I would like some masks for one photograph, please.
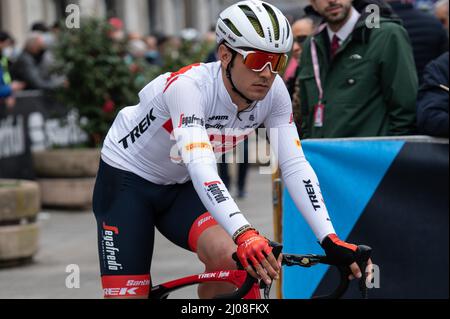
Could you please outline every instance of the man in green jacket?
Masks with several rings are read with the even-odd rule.
[[[359,13],[355,8],[357,3],[352,4],[352,0],[310,0],[312,7],[323,17],[325,22],[314,35],[305,41],[298,71],[298,80],[300,99],[300,115],[301,134],[303,138],[325,138],[405,135],[414,134],[415,112],[415,105],[418,83],[412,51],[408,36],[400,21],[389,16],[391,9],[381,2],[375,9],[379,9],[379,24],[375,18],[377,13],[373,11],[373,7],[364,7],[358,2]]]

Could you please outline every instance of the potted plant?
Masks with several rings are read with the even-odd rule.
[[[115,27],[102,19],[88,18],[81,21],[81,29],[69,29],[62,26],[54,52],[57,64],[56,71],[66,76],[67,84],[56,93],[56,97],[59,101],[70,109],[75,109],[79,116],[79,125],[88,135],[87,143],[68,149],[52,149],[33,153],[34,167],[41,187],[42,203],[45,206],[71,207],[76,208],[91,205],[92,192],[100,156],[100,147],[107,132],[118,111],[124,106],[137,104],[138,100],[137,92],[141,89],[143,76],[151,77],[155,73],[136,62],[131,65],[125,59],[125,42],[114,40],[112,36]]]

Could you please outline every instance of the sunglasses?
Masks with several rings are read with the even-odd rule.
[[[265,67],[269,64],[271,72],[277,74],[285,69],[287,64],[288,58],[287,54],[278,53],[272,53],[261,51],[253,50],[255,51],[247,51],[229,46],[230,45],[224,44],[229,48],[237,52],[243,56],[244,60],[244,64],[250,69],[256,72],[260,72],[265,69]]]
[[[295,38],[294,41],[301,45],[307,38],[307,36],[299,36]]]

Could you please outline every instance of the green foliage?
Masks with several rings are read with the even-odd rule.
[[[124,60],[125,44],[112,41],[108,35],[111,29],[108,23],[94,19],[82,20],[81,29],[65,29],[61,32],[55,53],[59,71],[66,75],[69,83],[68,87],[60,90],[57,97],[68,107],[77,109],[81,118],[86,118],[81,122],[81,126],[90,136],[90,146],[97,146],[101,143],[118,111],[124,106],[137,104],[138,100],[137,92],[142,88],[138,86],[138,74],[131,72],[129,66]],[[104,108],[105,102],[110,108]]]

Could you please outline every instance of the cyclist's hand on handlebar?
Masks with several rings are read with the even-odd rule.
[[[361,278],[361,271],[357,263],[355,262],[350,265],[350,270],[351,268],[352,275],[349,276],[349,279],[352,280],[356,278]],[[372,271],[371,273],[372,267],[372,262],[370,258],[369,258],[367,262],[367,270],[369,270],[368,272],[366,281],[369,282],[371,282],[372,278]]]
[[[324,238],[321,244],[326,254],[329,263],[333,265],[349,265],[352,275],[348,278],[351,280],[355,278],[362,278],[362,273],[356,261],[358,247],[356,245],[345,242],[338,238],[336,234],[330,234]],[[372,265],[372,261],[370,259],[366,262],[369,267]]]
[[[237,250],[237,255],[241,263],[251,276],[264,280],[265,284],[270,284],[272,279],[278,279],[280,270],[279,261],[277,261],[272,253],[272,247],[270,247],[269,242],[266,238],[262,236],[254,229],[249,229],[238,237],[236,238]]]

